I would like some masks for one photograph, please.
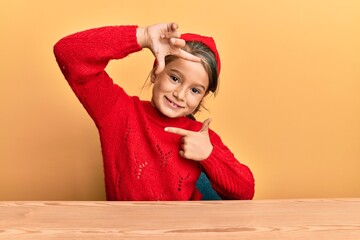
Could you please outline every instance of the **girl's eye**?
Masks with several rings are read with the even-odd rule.
[[[195,88],[191,88],[191,91],[196,94],[200,94],[201,92],[199,89]]]
[[[171,80],[175,82],[179,82],[179,78],[178,78],[175,76],[170,76]]]

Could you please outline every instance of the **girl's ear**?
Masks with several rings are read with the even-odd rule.
[[[155,67],[151,72],[150,79],[152,83],[154,83],[156,78],[155,69]]]

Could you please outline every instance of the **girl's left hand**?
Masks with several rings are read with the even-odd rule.
[[[192,160],[199,161],[205,160],[211,153],[213,149],[208,132],[209,126],[211,119],[207,119],[203,122],[201,130],[197,132],[191,131],[185,129],[173,127],[165,127],[165,131],[173,133],[182,136],[181,140],[181,144],[179,153],[181,157]]]

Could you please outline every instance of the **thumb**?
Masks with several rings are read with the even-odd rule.
[[[212,120],[213,119],[209,118],[207,119],[203,122],[202,127],[200,131],[201,132],[207,132],[209,128],[209,126]]]
[[[157,57],[156,55],[157,63],[157,64],[155,72],[156,75],[161,73],[163,70],[165,66],[164,57],[159,55]]]

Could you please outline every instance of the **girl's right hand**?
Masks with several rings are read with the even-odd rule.
[[[181,49],[181,48],[185,46],[186,41],[180,38],[180,33],[178,30],[178,25],[175,23],[165,23],[161,24],[157,24],[142,28],[137,28],[137,38],[139,45],[143,48],[149,48],[155,57],[157,61],[157,67],[154,74],[159,74],[163,70],[165,66],[165,57],[168,55],[174,55],[190,61],[198,62],[202,61],[199,58]]]

